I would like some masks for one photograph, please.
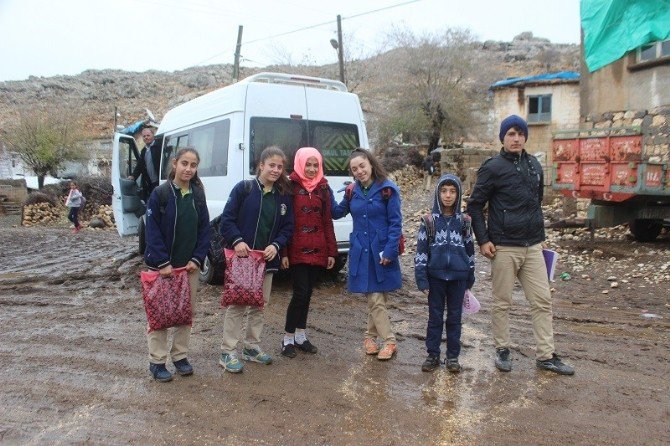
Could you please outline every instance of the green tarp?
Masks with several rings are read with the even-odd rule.
[[[670,39],[670,0],[581,0],[581,24],[584,35],[584,51],[586,64],[590,73],[621,58],[628,52],[648,43]]]

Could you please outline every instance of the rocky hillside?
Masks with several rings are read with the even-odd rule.
[[[231,83],[232,65],[211,65],[172,72],[153,71],[139,72],[129,72],[118,70],[87,70],[76,76],[32,77],[23,81],[0,82],[0,130],[15,119],[22,110],[56,110],[60,113],[71,113],[82,121],[90,138],[104,138],[112,133],[114,118],[114,106],[119,107],[119,124],[128,124],[146,117],[144,109],[149,108],[159,120],[167,110],[190,99]],[[500,78],[536,74],[550,71],[579,70],[579,45],[553,44],[546,39],[536,38],[530,33],[522,33],[510,42],[482,42],[476,56],[480,60],[485,60]],[[383,98],[366,98],[366,92],[378,76],[375,71],[388,70],[389,53],[384,53],[356,63],[356,74],[352,66],[351,73],[359,78],[349,86],[360,95],[366,111],[373,112]],[[337,78],[337,65],[319,66],[274,66],[257,69],[242,68],[242,78],[260,71],[276,71]]]

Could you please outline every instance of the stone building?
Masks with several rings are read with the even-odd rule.
[[[643,156],[645,160],[658,163],[670,163],[670,40],[651,42],[629,52],[619,59],[591,73],[587,68],[586,64],[582,63],[580,93],[581,105],[580,112],[582,129],[615,129],[621,127],[636,127],[643,136]]]
[[[548,73],[539,75],[506,79],[494,83],[490,88],[493,95],[493,125],[496,145],[500,146],[497,129],[501,121],[509,115],[516,114],[528,121],[530,137],[526,145],[526,150],[532,154],[543,154],[538,157],[544,166],[551,166],[553,160],[551,158],[553,134],[557,131],[578,127],[580,120],[580,77],[579,73],[567,71],[568,72]],[[545,177],[551,179],[551,174]]]

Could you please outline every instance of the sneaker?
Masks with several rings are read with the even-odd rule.
[[[318,350],[317,347],[312,344],[309,340],[305,340],[302,344],[298,343],[294,345],[300,350],[307,353],[316,354]]]
[[[556,373],[560,375],[574,375],[574,368],[562,362],[558,356],[554,352],[551,359],[543,360],[537,360],[536,362],[537,368],[544,370],[551,371]]]
[[[272,363],[272,357],[258,349],[252,349],[244,348],[242,352],[242,359],[248,361],[255,362],[263,364],[268,365]]]
[[[510,372],[512,369],[512,364],[510,354],[510,350],[507,348],[496,348],[496,354],[495,365],[498,370],[505,372]]]
[[[281,355],[290,358],[294,358],[298,355],[297,354],[294,344],[286,344],[282,343]]]
[[[388,360],[392,358],[395,354],[397,351],[397,347],[395,343],[388,343],[381,349],[377,355],[377,359],[380,360]]]
[[[159,382],[168,382],[173,379],[173,375],[169,372],[164,364],[158,364],[150,363],[150,367],[149,369],[152,374],[154,379]]]
[[[440,366],[440,362],[439,357],[428,355],[428,356],[421,366],[422,371],[427,372],[431,372],[438,368]]]
[[[189,376],[193,374],[194,370],[187,359],[188,358],[183,358],[183,359],[173,362],[174,367],[175,366],[177,373],[181,376]]]
[[[367,356],[368,355],[374,355],[378,354],[380,350],[379,347],[374,339],[370,338],[365,338],[364,343],[364,348]]]
[[[239,360],[236,353],[230,354],[226,353],[222,353],[220,358],[219,363],[225,370],[231,373],[241,373],[243,370],[243,364]]]
[[[462,368],[459,362],[457,357],[453,358],[447,358],[445,364],[446,362],[446,367],[449,372],[454,373],[458,373],[460,372]]]

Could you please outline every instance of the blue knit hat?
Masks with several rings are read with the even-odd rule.
[[[526,121],[522,118],[516,115],[510,115],[501,122],[499,136],[500,141],[503,142],[504,137],[511,127],[518,127],[524,132],[525,136],[525,140],[527,141],[529,135],[528,132],[528,127]]]

